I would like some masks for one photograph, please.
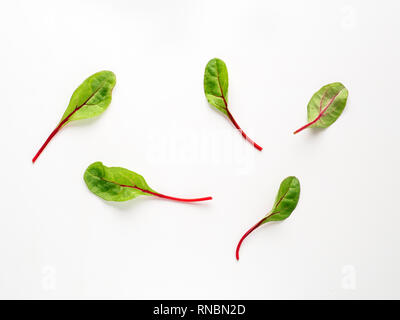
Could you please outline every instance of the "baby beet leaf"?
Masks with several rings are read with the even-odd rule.
[[[186,202],[191,202],[211,200],[213,198],[209,197],[192,199],[184,199],[167,196],[159,193],[150,188],[143,177],[136,173],[121,167],[109,167],[105,166],[100,162],[95,162],[87,168],[84,174],[84,179],[87,186],[91,192],[107,201],[125,201],[133,199],[141,195],[154,196],[171,200]]]
[[[102,71],[92,75],[83,82],[74,92],[71,98],[68,106],[58,125],[53,131],[40,149],[32,160],[33,164],[35,162],[47,145],[63,126],[72,121],[91,118],[99,115],[104,112],[111,102],[112,96],[112,91],[115,85],[116,81],[114,73],[109,71]]]
[[[296,207],[299,199],[300,191],[300,184],[298,179],[294,176],[290,176],[283,180],[281,184],[273,207],[271,211],[262,219],[259,222],[246,232],[239,242],[236,249],[236,259],[239,260],[239,251],[242,243],[247,236],[257,228],[263,224],[272,221],[280,221],[284,220],[290,216],[293,211]]]
[[[323,87],[313,95],[307,107],[309,123],[294,132],[295,134],[309,127],[312,128],[326,128],[335,122],[342,112],[346,104],[348,95],[348,91],[343,84],[337,82],[335,83],[329,84]]]
[[[260,151],[263,149],[247,136],[240,127],[233,117],[229,110],[228,105],[228,74],[226,65],[221,59],[215,58],[208,62],[205,70],[204,81],[204,88],[206,97],[209,103],[213,106],[218,110],[227,116],[233,124],[241,133],[244,138],[251,143],[254,147]]]

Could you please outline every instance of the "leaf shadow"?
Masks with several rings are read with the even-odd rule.
[[[313,137],[317,137],[323,134],[323,132],[327,129],[325,128],[310,128],[310,135]]]
[[[297,136],[303,135],[305,139],[315,140],[316,139],[322,136],[327,128],[308,128],[301,132],[300,132],[294,135]]]
[[[101,199],[106,205],[114,208],[119,211],[123,213],[127,213],[133,211],[136,206],[136,208],[142,205],[142,204],[147,200],[143,198],[139,198],[137,199],[133,199],[130,201],[125,201],[121,202],[115,201],[107,201],[103,199]]]
[[[176,201],[172,201],[167,199],[163,199],[155,197],[141,197],[134,199],[120,202],[116,201],[107,201],[103,199],[101,199],[106,205],[110,206],[123,213],[127,213],[132,211],[143,205],[144,203],[153,201],[174,202],[176,203]],[[210,201],[204,201],[204,203],[202,202],[189,202],[181,203],[182,205],[199,206],[203,206],[209,202]]]

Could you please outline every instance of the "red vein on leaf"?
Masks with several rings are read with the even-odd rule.
[[[191,199],[180,198],[168,196],[163,194],[150,191],[140,188],[136,186],[122,185],[119,186],[124,187],[133,188],[139,190],[139,191],[163,198],[176,201],[185,202],[198,202],[203,201],[212,200],[212,197],[195,198]]]
[[[224,96],[224,95],[220,82],[219,75],[217,74],[218,83],[221,93],[220,99],[221,98],[222,98],[227,112],[228,117],[232,123],[235,127],[235,128],[239,130],[244,139],[245,139],[254,146],[257,150],[262,151],[263,148],[256,143],[249,137],[245,134],[245,133],[240,127],[236,121],[233,117],[228,108],[228,104]]]
[[[294,132],[294,134],[296,134],[307,128],[317,122],[323,116],[325,112],[333,102],[335,99],[340,93],[343,89],[342,89],[334,96],[333,96],[327,105],[319,114],[314,120],[305,125]]]
[[[324,99],[326,94],[328,90],[329,89],[326,89],[321,98],[320,105],[319,109],[321,113],[323,100]]]
[[[276,203],[274,207],[275,210],[286,196],[290,190],[290,186],[286,191]],[[275,214],[278,212],[274,213]]]
[[[176,201],[183,202],[198,202],[203,201],[212,200],[212,197],[207,197],[190,199],[180,198],[168,196],[160,193],[154,192],[140,188],[134,185],[133,186],[129,185],[120,184],[113,181],[109,181],[109,180],[103,178],[99,178],[102,180],[107,182],[112,183],[121,187],[136,189],[142,192],[153,195],[158,197]]]
[[[81,105],[75,108],[65,119],[61,121],[58,125],[51,133],[37,153],[32,160],[32,163],[34,163],[46,147],[48,144],[53,138],[60,130],[63,126],[72,116],[74,114],[80,109],[86,105],[87,105],[88,101],[101,89],[103,84],[104,84],[104,80],[100,85],[98,89],[92,93],[86,101]]]

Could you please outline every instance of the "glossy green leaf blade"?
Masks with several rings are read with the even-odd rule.
[[[109,71],[101,71],[94,74],[85,80],[74,92],[71,98],[68,106],[61,120],[61,122],[68,118],[64,125],[71,121],[91,118],[99,115],[105,111],[111,102],[112,98],[112,91],[116,82],[116,78],[113,72]]]
[[[279,221],[284,220],[290,216],[293,211],[296,207],[299,199],[300,193],[300,184],[298,178],[291,176],[284,179],[281,184],[271,213],[263,222],[264,223],[271,221]]]
[[[215,58],[209,61],[205,69],[204,80],[204,89],[206,97],[209,103],[222,113],[228,116],[227,108],[227,104],[228,88],[229,84],[228,79],[228,73],[227,68],[224,62],[217,58]]]
[[[327,85],[323,87],[313,95],[307,107],[308,113],[308,123],[294,132],[295,135],[307,128],[311,128],[315,127],[322,128],[326,128],[333,124],[341,114],[346,105],[348,95],[348,91],[343,84],[336,82]]]
[[[84,180],[90,191],[107,201],[125,201],[133,199],[141,195],[151,195],[137,189],[123,186],[122,185],[135,187],[135,186],[148,191],[155,192],[147,184],[144,178],[140,175],[124,168],[116,167],[108,167],[99,162],[95,162],[87,168],[84,174]]]
[[[342,83],[336,82],[324,86],[318,91],[313,95],[307,107],[308,115],[308,121],[311,122],[320,117],[317,121],[310,126],[310,128],[315,127],[323,128],[327,128],[336,121],[343,111],[346,105],[348,95],[348,91]]]

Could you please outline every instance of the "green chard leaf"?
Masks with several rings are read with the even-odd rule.
[[[141,195],[153,195],[148,192],[156,192],[150,188],[143,177],[136,173],[121,167],[106,167],[100,162],[95,162],[87,168],[84,174],[84,181],[91,192],[108,201],[125,201],[133,199]],[[124,187],[126,186],[132,186],[130,187]]]
[[[271,212],[263,222],[264,223],[271,221],[280,221],[284,220],[289,217],[296,207],[299,199],[300,191],[300,184],[298,179],[294,176],[290,176],[282,181],[274,204],[273,208]]]
[[[209,103],[219,111],[228,117],[237,130],[238,129],[244,138],[252,144],[257,150],[261,151],[263,149],[246,135],[233,117],[228,107],[228,88],[229,84],[228,77],[228,73],[226,65],[221,59],[215,58],[209,61],[205,69],[204,80],[204,89],[206,97]]]
[[[241,245],[245,238],[256,229],[265,223],[272,221],[281,221],[287,219],[295,209],[299,200],[300,192],[300,184],[298,178],[291,176],[284,179],[281,183],[274,205],[271,211],[255,225],[246,232],[239,242],[236,249],[236,259],[239,260],[239,253]]]
[[[204,88],[206,97],[209,103],[222,113],[228,116],[228,108],[227,101],[229,81],[228,80],[228,73],[226,65],[223,61],[217,58],[214,58],[208,62],[205,70],[204,81]]]
[[[84,174],[84,180],[89,190],[96,195],[108,201],[125,201],[133,199],[141,195],[154,196],[171,200],[186,202],[190,202],[210,200],[213,198],[209,197],[192,199],[184,199],[167,196],[159,193],[150,188],[142,176],[134,172],[124,168],[118,167],[108,167],[99,162],[95,162],[87,168]]]
[[[327,128],[336,121],[344,109],[346,105],[348,95],[348,91],[343,84],[336,82],[324,86],[313,95],[307,107],[309,123],[294,132],[295,134],[307,128]]]
[[[59,131],[63,127],[67,124],[72,121],[96,117],[105,111],[111,102],[112,96],[112,91],[115,85],[116,81],[114,73],[110,71],[102,71],[92,75],[83,82],[74,92],[70,100],[69,104],[58,125],[53,131],[35,156],[32,160],[33,164],[35,162],[47,145]]]

